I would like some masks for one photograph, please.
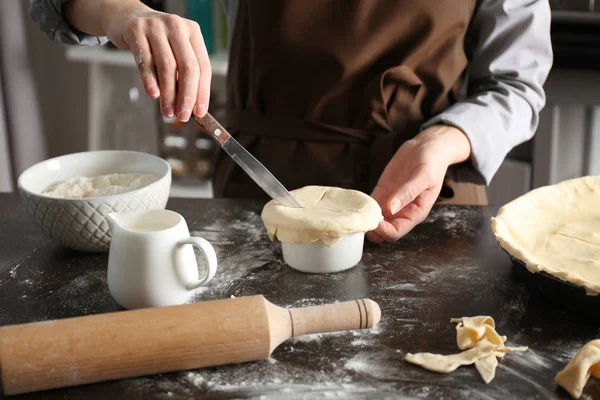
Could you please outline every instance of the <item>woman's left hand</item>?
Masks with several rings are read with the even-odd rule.
[[[434,125],[423,131],[414,138],[404,143],[393,156],[383,172],[371,196],[378,202],[382,209],[384,219],[375,230],[367,233],[367,237],[371,242],[379,243],[384,241],[393,242],[405,235],[426,218],[439,195],[448,167],[453,164],[459,163],[468,159],[471,151],[470,143],[466,135],[459,129],[451,126],[441,125]]]

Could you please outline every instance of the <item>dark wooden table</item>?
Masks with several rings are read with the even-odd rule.
[[[598,319],[583,317],[555,306],[532,292],[532,288],[516,277],[510,260],[497,246],[490,229],[489,219],[497,212],[494,208],[437,207],[428,220],[398,243],[378,246],[367,244],[362,262],[349,271],[331,275],[313,275],[296,272],[283,263],[278,245],[269,241],[260,219],[261,203],[252,201],[173,199],[167,207],[185,216],[192,233],[204,237],[215,246],[219,259],[219,270],[213,281],[194,295],[193,301],[261,294],[279,306],[305,306],[368,297],[378,302],[383,310],[380,326],[372,330],[315,335],[285,342],[265,361],[108,382],[26,395],[10,398],[121,398],[125,399],[184,398],[228,399],[235,398],[369,398],[522,399],[570,398],[552,382],[554,376],[583,344],[600,336]],[[45,239],[31,223],[15,195],[0,195],[0,325],[14,324],[115,311],[120,309],[108,292],[106,281],[107,254],[82,254],[63,249]],[[509,354],[501,361],[494,381],[486,386],[473,367],[463,367],[448,375],[435,374],[402,361],[407,352],[429,351],[447,354],[456,353],[455,332],[450,317],[490,315],[496,319],[498,332],[508,336],[510,345],[530,346],[529,352]],[[600,381],[592,379],[585,390],[587,398],[600,398]]]

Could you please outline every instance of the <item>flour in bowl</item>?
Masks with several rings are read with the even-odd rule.
[[[108,196],[132,191],[156,182],[159,178],[153,175],[147,174],[125,173],[123,174],[111,174],[92,177],[76,176],[65,181],[52,185],[43,191],[41,195],[58,198],[67,198],[72,199]]]

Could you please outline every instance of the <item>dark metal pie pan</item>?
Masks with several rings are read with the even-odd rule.
[[[586,316],[596,318],[600,324],[600,295],[591,296],[587,294],[584,287],[568,282],[544,272],[532,272],[527,269],[525,263],[509,254],[504,250],[509,256],[513,263],[513,271],[517,277],[526,283],[535,295],[540,297],[549,303],[564,310]]]

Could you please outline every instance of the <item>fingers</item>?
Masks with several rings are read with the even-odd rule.
[[[160,96],[160,92],[157,78],[155,72],[151,49],[149,44],[145,37],[141,37],[130,45],[131,50],[134,55],[135,61],[145,90],[151,98],[157,98]]]
[[[366,238],[373,243],[377,244],[381,243],[385,241],[385,239],[380,236],[377,232],[378,231],[374,230],[366,233]],[[379,224],[382,225],[380,224],[385,223],[387,222],[383,221]],[[379,229],[379,228],[380,227],[376,228]]]
[[[178,79],[178,83],[175,104],[175,111],[179,119],[184,122],[188,122],[195,104],[197,95],[200,75],[200,70],[198,60],[190,42],[190,36],[189,29],[186,22],[182,18],[172,15],[166,21],[167,27],[169,34],[169,42],[176,60]]]
[[[385,240],[389,242],[393,242],[398,240],[410,232],[416,226],[425,220],[430,210],[421,208],[421,207],[413,202],[405,207],[399,214],[399,215],[389,220],[387,225],[385,226],[380,235]]]
[[[150,39],[150,45],[156,67],[158,78],[158,82],[160,86],[160,97],[161,109],[164,116],[170,118],[175,115],[176,82],[177,67],[177,63],[167,37],[159,31],[151,30],[149,35]]]
[[[425,220],[437,197],[435,191],[427,190],[421,194],[411,203],[405,206],[396,214],[390,217],[385,218],[374,231],[368,233],[367,238],[375,243],[388,242],[395,242],[410,232],[416,226]]]
[[[211,66],[205,44],[201,34],[200,27],[195,22],[194,25],[191,29],[190,42],[196,56],[200,71],[199,85],[197,91],[196,103],[194,109],[194,114],[200,118],[204,116],[208,110],[208,107],[210,95],[210,89],[212,74]]]
[[[388,205],[393,191],[384,186],[378,184],[374,189],[371,195],[378,203],[381,208],[384,217],[389,217],[393,216]]]
[[[388,215],[395,215],[406,206],[414,202],[420,194],[429,189],[432,184],[433,180],[425,170],[420,170],[413,175],[409,180],[392,192],[385,205]]]
[[[160,94],[157,78],[154,69],[154,63],[151,50],[150,45],[144,33],[145,27],[143,20],[135,20],[132,24],[127,33],[123,38],[123,45],[129,49],[133,55],[141,78],[145,89],[149,96],[153,98],[158,98]]]
[[[382,221],[376,230],[367,233],[367,238],[374,243],[380,243],[385,242],[392,243],[397,241],[411,231],[419,222],[401,217]]]

